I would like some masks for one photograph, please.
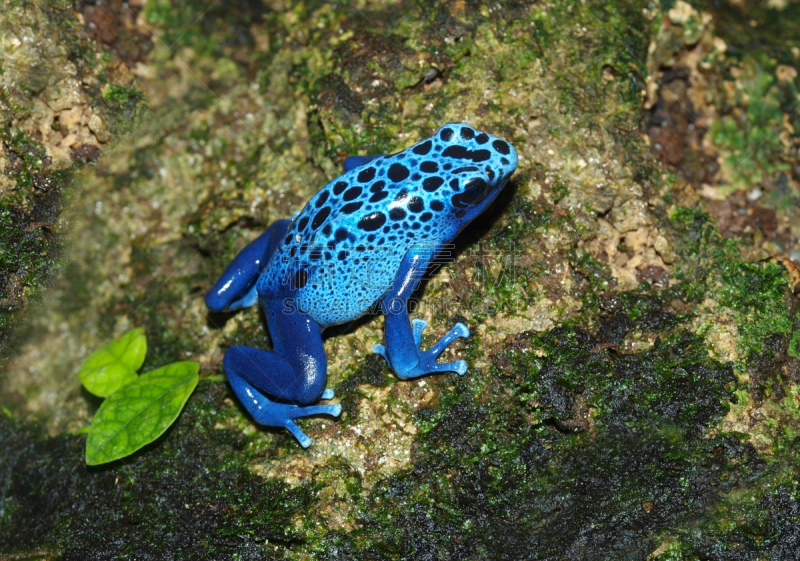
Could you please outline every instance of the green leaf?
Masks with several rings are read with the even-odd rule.
[[[158,438],[176,419],[198,382],[199,363],[191,361],[185,361],[170,364],[139,376],[136,380],[111,395],[99,408],[92,422],[86,446],[86,464],[91,465],[106,463],[126,456]]]
[[[137,377],[136,372],[141,366],[144,360],[147,348],[146,341],[142,328],[137,328],[127,332],[119,338],[106,344],[87,358],[82,365],[79,372],[79,378],[88,391],[100,397],[107,397],[122,387],[134,381]]]

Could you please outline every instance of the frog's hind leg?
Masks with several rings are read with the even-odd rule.
[[[269,426],[286,428],[296,437],[302,447],[307,448],[313,441],[293,422],[298,418],[320,414],[325,414],[337,417],[341,414],[341,404],[316,405],[304,406],[274,401],[245,380],[231,364],[226,364],[226,371],[229,382],[245,408],[259,424]],[[325,390],[321,396],[322,399],[329,399],[333,397],[331,390]],[[226,354],[226,360],[233,349],[241,349],[247,347],[235,347],[228,350]]]
[[[205,300],[208,308],[214,311],[234,310],[251,306],[257,302],[256,282],[261,272],[283,238],[290,223],[289,218],[275,222],[260,236],[244,248],[234,259],[219,278],[213,287],[206,293]]]
[[[232,387],[244,406],[257,422],[264,425],[288,428],[305,448],[312,442],[294,423],[295,418],[318,414],[340,415],[341,405],[309,405],[320,399],[331,399],[334,392],[324,389],[327,365],[320,329],[308,316],[297,311],[288,314],[283,312],[280,307],[268,305],[266,311],[274,346],[273,352],[242,346],[228,348],[223,361],[223,366]]]

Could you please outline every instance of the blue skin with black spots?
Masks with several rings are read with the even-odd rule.
[[[431,262],[455,236],[493,201],[517,167],[517,152],[508,142],[461,124],[446,124],[432,137],[394,155],[352,156],[344,162],[345,173],[324,186],[294,218],[277,221],[237,255],[206,296],[206,305],[214,311],[233,310],[261,302],[273,342],[272,352],[241,346],[229,347],[222,363],[230,383],[241,402],[259,424],[290,429],[304,448],[312,442],[294,423],[294,419],[320,413],[339,416],[341,405],[310,405],[333,397],[333,391],[325,389],[327,364],[321,333],[325,327],[354,320],[379,305],[385,317],[385,346],[377,345],[373,351],[382,355],[401,380],[438,372],[466,373],[466,362],[436,363],[436,359],[455,339],[469,336],[468,328],[459,322],[433,347],[425,352],[418,347],[426,321],[408,318],[407,303]]]

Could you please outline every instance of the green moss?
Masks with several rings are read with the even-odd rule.
[[[734,318],[741,350],[740,355],[744,357],[760,350],[762,342],[773,334],[784,334],[791,331],[791,322],[785,299],[788,295],[786,274],[781,267],[773,263],[750,263],[741,259],[735,240],[722,240],[711,217],[703,211],[677,207],[670,212],[670,220],[680,234],[683,243],[678,250],[691,259],[677,275],[683,285],[675,288],[687,302],[698,302],[712,294],[714,300]]]
[[[522,314],[537,297],[537,289],[534,282],[540,273],[521,266],[515,262],[515,254],[483,256],[479,254],[475,262],[475,267],[473,271],[473,280],[480,289],[473,290],[473,295],[468,307],[472,312],[472,318],[480,322],[499,313],[512,314]],[[493,270],[491,265],[495,265],[500,261],[499,269]]]
[[[787,280],[784,272],[777,264],[753,264],[741,261],[726,261],[720,264],[720,286],[718,291],[720,304],[729,308],[735,315],[739,332],[740,343],[744,351],[759,350],[763,341],[774,334],[783,334],[791,332],[791,321],[788,315],[784,299],[787,293]]]
[[[608,120],[624,130],[638,121],[641,101],[640,96],[646,72],[644,54],[649,39],[644,31],[648,27],[637,3],[596,2],[586,3],[563,2],[544,12],[539,12],[536,19],[548,42],[564,42],[564,33],[573,33],[574,29],[593,29],[592,34],[586,34],[570,49],[551,48],[543,50],[559,89],[559,111],[576,116],[585,127],[596,127]],[[602,79],[603,69],[611,69],[620,76],[612,86]],[[613,89],[613,101],[609,102],[608,88]]]
[[[710,131],[711,139],[725,153],[724,168],[731,181],[731,189],[744,188],[759,183],[764,176],[780,171],[787,171],[792,166],[782,158],[785,149],[777,133],[781,130],[785,114],[792,116],[799,89],[793,82],[778,83],[774,75],[775,69],[774,63],[765,68],[759,62],[747,67],[742,89],[748,100],[741,114],[726,115],[713,123]]]
[[[702,339],[687,333],[677,334],[643,354],[621,356],[593,349],[602,340],[577,330],[561,329],[536,337],[519,336],[495,354],[492,375],[481,383],[463,378],[455,381],[456,390],[443,394],[440,405],[420,411],[418,444],[413,467],[383,481],[361,506],[361,529],[346,535],[329,535],[327,553],[369,551],[378,558],[413,558],[432,550],[456,558],[479,558],[485,555],[549,557],[563,555],[580,534],[583,554],[602,559],[653,542],[659,530],[694,517],[697,506],[715,498],[717,487],[732,488],[730,481],[751,472],[747,463],[754,453],[730,437],[701,438],[704,431],[724,415],[733,377],[731,369],[708,359]],[[587,412],[591,427],[588,434],[579,422]],[[649,516],[643,504],[650,502],[653,512]]]
[[[793,335],[790,341],[788,352],[791,356],[799,360],[800,360],[800,330],[796,330]]]
[[[680,244],[676,250],[689,258],[695,258],[700,255],[707,257],[711,253],[718,249],[717,257],[721,258],[736,255],[735,242],[722,243],[715,223],[708,213],[700,209],[695,209],[679,206],[675,206],[670,209],[669,218],[671,225],[679,236]]]
[[[106,84],[102,93],[103,99],[121,104],[126,104],[131,103],[135,104],[143,98],[143,93],[133,88],[131,88],[113,84]]]
[[[173,3],[167,0],[149,0],[146,4],[144,10],[144,16],[148,22],[154,26],[162,28],[164,34],[162,41],[173,48],[184,46],[190,46],[199,54],[211,54],[219,45],[220,32],[212,33],[205,32],[196,24],[203,19],[211,20],[220,17],[220,9],[201,4],[200,2],[187,2]]]
[[[144,11],[144,17],[151,24],[168,28],[175,28],[180,24],[178,13],[172,6],[168,0],[151,0],[146,3]]]
[[[585,290],[581,291],[580,297],[583,304],[583,309],[590,314],[595,310],[599,310],[600,304],[600,296],[607,292],[613,280],[613,276],[608,265],[599,261],[591,254],[587,252],[576,252],[575,256],[571,260],[571,264],[578,275],[578,283],[586,282]]]
[[[779,462],[757,466],[760,484],[755,487],[747,486],[727,496],[716,506],[714,516],[684,531],[674,532],[673,557],[667,558],[694,560],[713,555],[719,558],[739,560],[769,558],[790,558],[795,553],[800,535],[798,531],[798,512],[800,504],[800,491],[795,480],[795,466],[800,459],[795,449],[781,458]]]
[[[65,558],[81,558],[138,555],[194,560],[198,555],[215,558],[242,557],[264,559],[280,557],[305,540],[304,533],[293,525],[296,516],[307,512],[315,505],[318,488],[313,482],[291,487],[279,481],[257,476],[242,467],[242,461],[256,450],[249,446],[252,438],[235,429],[215,427],[239,414],[237,408],[222,403],[227,393],[223,384],[201,383],[176,424],[154,445],[128,459],[103,468],[88,468],[81,462],[85,437],[67,436],[46,439],[33,428],[3,417],[0,421],[0,431],[13,464],[26,466],[6,481],[3,512],[0,521],[0,549],[6,553],[40,548],[54,548]]]
[[[14,128],[11,124],[11,105],[0,93],[0,105],[4,110],[0,120],[0,141],[5,146],[6,170],[1,170],[14,185],[13,191],[5,198],[0,201],[0,302],[4,303],[0,309],[0,333],[0,354],[4,353],[12,321],[12,312],[22,308],[27,300],[36,296],[52,277],[61,249],[60,240],[48,232],[61,207],[57,194],[71,184],[72,176],[69,171],[48,171],[48,159],[43,146]]]

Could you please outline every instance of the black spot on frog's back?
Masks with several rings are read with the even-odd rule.
[[[510,154],[510,149],[509,145],[505,141],[498,139],[493,142],[492,145],[499,153],[506,155]]]
[[[353,187],[344,192],[343,199],[346,201],[351,201],[355,199],[361,195],[362,191],[361,187]]]
[[[395,182],[399,182],[405,180],[410,174],[409,170],[401,164],[397,163],[391,165],[387,173],[387,177],[391,180]]]
[[[341,212],[345,214],[351,214],[357,211],[363,206],[363,202],[358,201],[356,202],[348,203],[341,208]]]
[[[371,166],[370,167],[361,171],[358,175],[358,181],[364,183],[371,181],[375,177],[376,173],[376,169]]]
[[[432,176],[426,178],[423,182],[422,186],[425,191],[432,192],[436,191],[444,182],[442,178],[438,176]]]
[[[407,206],[408,210],[411,212],[417,213],[421,212],[424,208],[424,203],[421,197],[413,197],[409,202]]]
[[[448,147],[442,152],[442,156],[458,159],[470,160],[477,163],[489,160],[491,156],[490,150],[481,149],[473,151],[458,145],[453,145]]]
[[[412,149],[412,152],[419,155],[425,155],[429,153],[432,147],[432,141],[429,139],[419,144]]]
[[[383,226],[387,219],[385,214],[381,212],[374,212],[363,217],[358,223],[359,228],[365,231],[373,231],[377,230]]]
[[[351,236],[348,230],[344,228],[338,228],[335,233],[334,239],[336,244],[340,243],[346,240]]]
[[[332,208],[328,206],[323,208],[316,213],[312,222],[311,227],[315,230],[321,226],[330,214]]]
[[[369,199],[369,203],[375,203],[380,201],[388,197],[389,193],[388,191],[384,190],[385,186],[385,181],[378,181],[370,187],[370,192],[374,193]]]

